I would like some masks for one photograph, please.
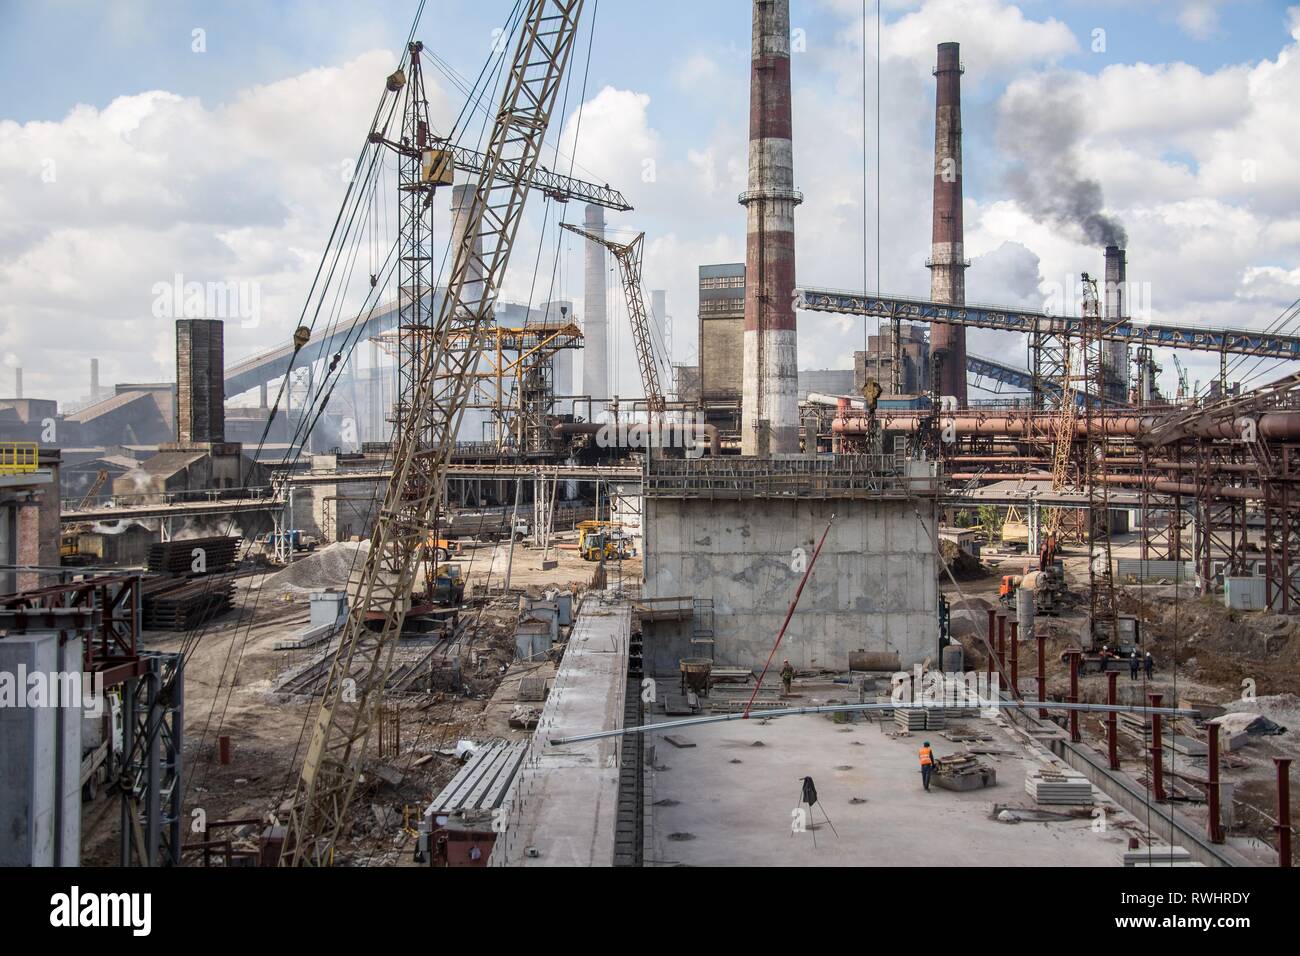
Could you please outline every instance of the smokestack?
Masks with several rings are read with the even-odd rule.
[[[609,399],[609,386],[607,366],[606,248],[591,241],[585,243],[584,305],[583,392],[595,400]],[[603,236],[605,227],[604,208],[594,205],[587,205],[585,211],[585,229],[590,233]]]
[[[15,399],[23,399],[23,370],[21,366],[15,366],[14,371],[14,377]]]
[[[1108,245],[1105,249],[1105,283],[1104,290],[1105,316],[1111,323],[1127,316],[1128,304],[1126,300],[1126,251],[1115,245]],[[1128,375],[1127,346],[1121,342],[1105,342],[1102,346],[1103,363],[1111,372],[1113,379],[1108,391],[1111,398],[1118,401],[1127,400]]]
[[[93,402],[98,400],[99,394],[99,362],[98,358],[90,358],[90,400]]]
[[[961,105],[961,67],[959,43],[939,43],[936,70],[935,168],[934,173],[931,272],[931,299],[935,302],[954,305],[965,305],[964,273],[967,266],[964,256]],[[967,405],[966,336],[964,328],[936,322],[932,324],[931,350],[942,357],[939,386],[940,396],[954,396],[961,407]]]
[[[183,446],[224,442],[224,369],[223,350],[224,324],[221,320],[199,319],[181,319],[176,321],[177,399],[177,442]]]
[[[794,454],[799,452],[796,319],[793,301],[795,282],[794,208],[802,199],[793,186],[789,0],[754,0],[753,9],[748,191],[739,199],[747,211],[746,291],[744,317],[742,403],[742,455]]]
[[[459,248],[468,227],[471,209],[476,192],[476,187],[470,183],[454,186],[451,192],[452,240],[454,249]],[[470,259],[463,293],[465,301],[472,305],[478,303],[483,293],[481,252],[482,254],[482,236],[475,239],[475,249],[479,256]]]
[[[666,308],[666,290],[653,290],[651,294],[652,300],[652,310],[660,331],[660,341],[663,347],[666,366],[664,373],[671,377],[673,353],[672,330]]]

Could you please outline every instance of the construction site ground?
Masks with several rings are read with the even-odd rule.
[[[309,627],[309,594],[323,588],[344,588],[364,546],[344,542],[302,556],[290,566],[239,578],[233,610],[194,632],[148,631],[142,636],[144,649],[174,652],[192,644],[185,666],[185,842],[198,843],[202,835],[189,830],[197,809],[210,824],[223,820],[268,818],[292,797],[318,698],[276,692],[286,675],[313,659],[330,657],[335,642],[292,651],[276,650],[274,645]],[[419,813],[458,770],[457,743],[524,734],[509,725],[521,675],[554,673],[552,662],[515,663],[514,630],[522,595],[541,596],[546,589],[586,589],[597,567],[570,550],[551,551],[558,567],[541,571],[539,551],[517,542],[515,546],[508,594],[502,593],[510,542],[469,546],[459,559],[468,572],[468,594],[475,595],[462,611],[456,639],[434,647],[442,657],[459,657],[463,688],[386,696],[385,705],[400,714],[400,746],[395,746],[390,733],[381,756],[374,735],[367,745],[366,774],[352,805],[352,829],[335,862],[344,865],[401,865],[410,863]],[[83,861],[93,866],[117,862],[120,806],[116,791],[102,792],[83,808]],[[249,825],[212,835],[255,848],[261,825]],[[217,739],[231,737],[231,763],[219,763]],[[622,562],[622,575],[639,581],[640,560]],[[616,563],[606,571],[614,579],[620,572]],[[200,857],[191,853],[184,862],[193,866]]]
[[[797,715],[768,720],[737,721],[693,727],[676,735],[693,746],[677,747],[660,735],[653,736],[655,768],[647,774],[646,799],[650,819],[646,851],[647,865],[826,866],[1119,866],[1131,836],[1145,839],[1145,826],[1094,791],[1098,806],[1105,807],[1105,827],[1098,828],[1092,806],[1037,806],[1023,788],[1026,772],[1049,765],[1050,753],[1039,743],[1027,743],[1001,719],[949,720],[946,732],[981,731],[992,737],[977,746],[1001,752],[977,758],[997,772],[994,786],[964,792],[922,787],[917,749],[928,739],[940,761],[967,748],[942,736],[945,731],[903,733],[891,718],[839,723],[824,715]],[[843,686],[795,682],[793,704],[827,703],[827,694],[844,693]],[[803,776],[812,776],[820,803],[807,817],[798,818]],[[1017,809],[1035,820],[1008,821]]]
[[[1278,736],[1251,735],[1239,750],[1221,756],[1221,780],[1233,785],[1234,837],[1274,845],[1277,804],[1275,757],[1300,758],[1300,625],[1300,616],[1228,610],[1221,594],[1201,597],[1193,584],[1117,585],[1119,612],[1140,617],[1144,648],[1154,655],[1154,673],[1149,682],[1142,671],[1134,682],[1124,666],[1117,680],[1120,703],[1148,703],[1152,693],[1162,694],[1162,704],[1199,709],[1207,719],[1229,711],[1260,714],[1288,729]],[[1036,627],[1046,633],[1047,696],[1064,700],[1069,694],[1069,672],[1061,657],[1068,649],[1082,647],[1088,612],[1088,560],[1086,547],[1067,547],[1062,557],[1074,606],[1057,616],[1037,618]],[[987,607],[998,607],[998,588],[1003,575],[1024,573],[1028,557],[984,554],[985,575],[959,580],[960,592],[946,579],[940,587],[954,607],[953,631],[966,650],[966,668],[985,668],[983,645],[973,630],[984,631]],[[1165,781],[1180,810],[1196,820],[1208,818],[1204,798],[1208,759],[1165,748]],[[1151,754],[1138,738],[1119,733],[1121,769],[1140,781],[1148,780]],[[1037,695],[1035,642],[1022,639],[1019,650],[1020,691],[1026,698]],[[1087,671],[1080,677],[1080,700],[1105,704],[1108,679],[1099,671]],[[1086,715],[1080,722],[1085,743],[1105,754],[1107,733],[1102,715]],[[1113,557],[1139,557],[1137,536],[1121,536],[1113,544]],[[1180,721],[1176,730],[1204,743],[1207,731],[1190,721]],[[1300,794],[1292,787],[1292,818],[1300,811]]]

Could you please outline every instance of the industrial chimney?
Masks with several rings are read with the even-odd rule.
[[[931,298],[934,302],[955,305],[965,305],[964,272],[968,265],[964,257],[961,103],[961,79],[960,45],[954,41],[938,44],[936,79],[935,161],[933,195],[932,251],[929,263],[932,284]],[[931,350],[941,361],[938,391],[941,396],[954,396],[960,406],[967,406],[966,333],[963,327],[936,322],[932,324]]]
[[[452,240],[453,249],[459,248],[468,227],[473,201],[476,194],[476,184],[463,184],[452,188],[451,194]],[[462,294],[465,302],[472,307],[478,304],[483,294],[482,265],[482,236],[475,238],[475,250],[477,255],[469,260]]]
[[[753,9],[748,191],[739,198],[747,211],[746,289],[744,313],[742,402],[742,455],[794,454],[799,452],[796,320],[793,299],[795,284],[794,207],[802,200],[793,185],[789,2],[785,0],[754,0]]]
[[[589,241],[584,243],[585,249],[583,347],[583,393],[598,401],[610,398],[607,361],[606,250],[603,245]],[[603,237],[605,228],[604,209],[596,205],[586,205],[584,226],[587,232]]]
[[[223,350],[224,324],[221,320],[201,319],[181,319],[176,321],[177,407],[177,443],[184,447],[224,442],[224,369]]]
[[[1105,248],[1105,284],[1104,299],[1106,320],[1113,322],[1126,317],[1128,306],[1126,299],[1126,252],[1117,246],[1111,244]],[[1103,366],[1111,375],[1105,392],[1113,400],[1122,402],[1127,399],[1128,383],[1128,369],[1127,346],[1122,342],[1104,342],[1102,346]]]

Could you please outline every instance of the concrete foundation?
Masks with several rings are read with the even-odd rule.
[[[933,530],[936,526],[931,502],[919,499],[806,499],[802,500],[675,498],[648,497],[645,502],[645,598],[688,596],[714,601],[714,653],[691,649],[689,623],[647,627],[644,653],[650,673],[675,672],[680,657],[711,656],[719,666],[761,667],[772,646],[803,573],[832,514],[836,517],[784,640],[780,657],[788,657],[797,668],[847,669],[850,651],[897,651],[904,667],[937,655],[937,570]]]

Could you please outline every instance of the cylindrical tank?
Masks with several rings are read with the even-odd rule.
[[[1016,590],[1015,597],[1016,616],[1019,622],[1019,634],[1024,639],[1031,638],[1034,621],[1035,609],[1035,594],[1032,586],[1027,585],[1031,576],[1037,579],[1037,575],[1027,575],[1023,584]]]

